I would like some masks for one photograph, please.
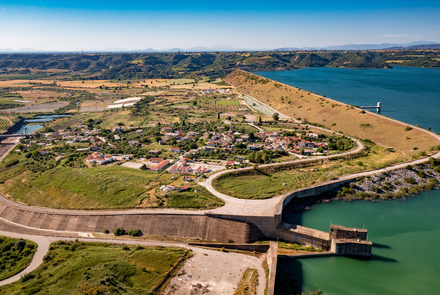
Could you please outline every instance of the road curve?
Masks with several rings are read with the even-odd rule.
[[[50,244],[51,243],[62,240],[65,241],[71,241],[78,240],[84,242],[95,242],[132,245],[153,246],[176,247],[185,248],[191,250],[197,258],[202,260],[209,255],[214,261],[210,263],[215,264],[216,258],[219,261],[227,259],[229,263],[234,263],[235,267],[242,268],[250,267],[256,269],[260,278],[257,293],[259,295],[263,295],[266,287],[265,272],[264,268],[262,266],[262,260],[253,256],[229,252],[225,252],[190,246],[185,243],[172,242],[150,241],[119,238],[78,238],[78,239],[56,236],[56,232],[52,233],[55,235],[48,237],[44,236],[23,234],[0,230],[0,235],[15,238],[21,238],[34,241],[38,246],[37,250],[34,255],[33,259],[28,267],[18,274],[2,281],[0,281],[0,286],[6,285],[18,281],[23,275],[33,271],[42,265],[44,256],[48,253]],[[209,265],[210,267],[215,268],[215,265]]]
[[[38,245],[37,249],[29,266],[19,273],[7,279],[0,281],[0,286],[1,286],[18,281],[22,276],[38,268],[43,262],[43,258],[47,253],[49,249],[49,246],[51,242],[48,237],[31,235],[8,232],[0,230],[0,235],[9,237],[13,238],[30,240],[34,242]]]

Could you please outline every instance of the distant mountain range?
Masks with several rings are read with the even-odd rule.
[[[429,49],[440,48],[440,42],[420,41],[415,42],[398,44],[391,43],[371,44],[354,44],[342,45],[323,47],[308,47],[296,48],[292,47],[280,48],[274,49],[274,51],[286,51],[309,50],[382,50],[387,49],[391,50],[396,49]]]
[[[370,44],[355,44],[341,45],[322,47],[287,47],[272,49],[250,49],[236,48],[222,45],[210,47],[201,46],[188,48],[184,49],[180,48],[176,48],[157,50],[152,48],[144,49],[130,50],[122,48],[110,48],[103,50],[84,50],[85,53],[103,53],[107,52],[116,53],[154,53],[161,52],[165,53],[172,52],[223,52],[246,51],[298,51],[305,50],[303,51],[324,50],[345,50],[349,51],[356,50],[381,50],[385,49],[389,50],[406,49],[440,49],[440,42],[418,41],[416,42],[398,44],[392,43]],[[8,48],[6,49],[0,49],[0,53],[77,53],[82,51],[50,51],[28,48],[16,50]]]

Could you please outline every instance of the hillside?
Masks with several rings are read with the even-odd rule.
[[[404,153],[406,158],[421,156],[422,151],[429,152],[430,147],[440,144],[433,136],[415,129],[407,128],[406,124],[369,112],[364,112],[357,108],[293,87],[285,85],[269,79],[240,70],[237,70],[226,76],[224,80],[236,87],[237,91],[249,95],[281,112],[283,114],[305,122],[316,123],[334,131],[339,131],[363,139],[368,139],[378,144],[400,150]]]
[[[267,70],[279,70],[321,66],[336,67],[365,68],[381,68],[397,64],[409,66],[440,67],[440,50],[372,50],[370,51],[277,51],[255,52],[205,52],[183,53],[179,52],[171,53],[108,53],[86,54],[0,54],[0,74],[29,74],[33,70],[67,70],[79,73],[81,79],[96,79],[173,78],[207,76],[218,77],[223,76],[237,68],[250,71]],[[71,79],[70,75],[65,75],[67,79]]]

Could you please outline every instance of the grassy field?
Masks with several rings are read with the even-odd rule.
[[[124,209],[140,207],[145,207],[145,201],[150,198],[149,192],[162,184],[168,184],[173,182],[169,174],[160,174],[153,172],[134,169],[117,166],[111,166],[92,168],[81,168],[57,167],[42,173],[31,173],[19,164],[5,171],[0,179],[0,189],[12,198],[28,204],[46,207],[75,209],[116,208]],[[201,209],[214,208],[223,205],[223,202],[202,188],[196,187],[186,192],[176,193],[159,200],[154,200],[155,205],[151,207],[186,208]],[[12,161],[17,158],[11,157],[6,161]]]
[[[24,276],[19,282],[0,287],[0,294],[113,294],[149,294],[158,284],[172,267],[183,255],[188,254],[188,250],[176,248],[129,246],[123,246],[100,243],[64,242],[51,243],[49,252],[44,258],[43,265],[33,272]]]
[[[234,197],[246,199],[266,199],[294,189],[308,185],[322,175],[322,172],[309,172],[287,171],[281,171],[270,174],[267,174],[258,170],[254,170],[249,173],[244,175],[236,175],[232,173],[225,174],[213,180],[213,186],[219,191],[223,193]]]
[[[25,269],[31,262],[35,252],[37,248],[37,246],[34,242],[26,240],[22,240],[6,237],[0,236],[0,251],[1,255],[0,260],[0,280],[3,280],[7,278],[11,277]]]
[[[177,193],[171,193],[167,196],[166,201],[165,207],[170,208],[193,209],[191,208],[204,209],[210,209],[225,205],[221,199],[217,198],[208,192],[205,188],[200,186],[196,186],[196,187],[189,190],[189,191]]]
[[[407,159],[411,159],[413,155],[421,151],[427,151],[429,154],[429,148],[437,144],[437,140],[427,133],[419,131],[415,129],[410,130],[406,129],[407,124],[389,120],[388,118],[368,112],[363,112],[359,109],[344,104],[294,87],[284,85],[262,77],[242,71],[237,70],[225,77],[225,81],[237,87],[237,91],[247,94],[281,112],[284,114],[300,120],[320,124],[334,131],[340,131],[348,135],[359,137],[361,139],[369,139],[380,145],[396,148],[404,152]],[[417,146],[417,152],[412,148]],[[364,127],[368,124],[369,128]]]
[[[266,173],[260,169],[256,171],[252,170],[250,173],[237,175],[232,172],[221,176],[213,180],[213,184],[216,189],[223,193],[234,197],[248,199],[263,199],[273,197],[283,193],[311,185],[317,183],[333,179],[337,177],[362,171],[382,168],[396,163],[401,160],[401,153],[398,151],[389,151],[386,147],[374,146],[369,147],[370,151],[367,155],[348,161],[342,159],[340,160],[326,162],[322,165],[314,166],[302,170],[283,170],[272,173]]]
[[[240,102],[237,100],[217,100],[216,103],[218,105],[240,105]]]

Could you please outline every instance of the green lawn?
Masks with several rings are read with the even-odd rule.
[[[0,294],[112,294],[149,294],[178,260],[189,251],[185,249],[159,247],[123,246],[100,243],[60,242],[51,244],[49,253],[44,258],[43,264],[36,270],[25,276],[19,282],[0,287]]]
[[[216,101],[217,105],[240,105],[240,102],[237,100],[218,100]]]
[[[213,180],[213,185],[215,189],[223,193],[234,197],[246,199],[264,199],[273,197],[285,192],[310,185],[312,181],[316,180],[323,174],[320,172],[304,172],[282,171],[276,172],[272,174],[268,174],[258,171],[253,170],[247,174],[237,175],[233,173],[224,174]],[[284,182],[287,185],[283,185]]]
[[[34,242],[26,240],[22,240],[0,236],[0,280],[3,280],[7,278],[11,277],[25,269],[31,262],[35,252],[37,248],[37,246]]]

